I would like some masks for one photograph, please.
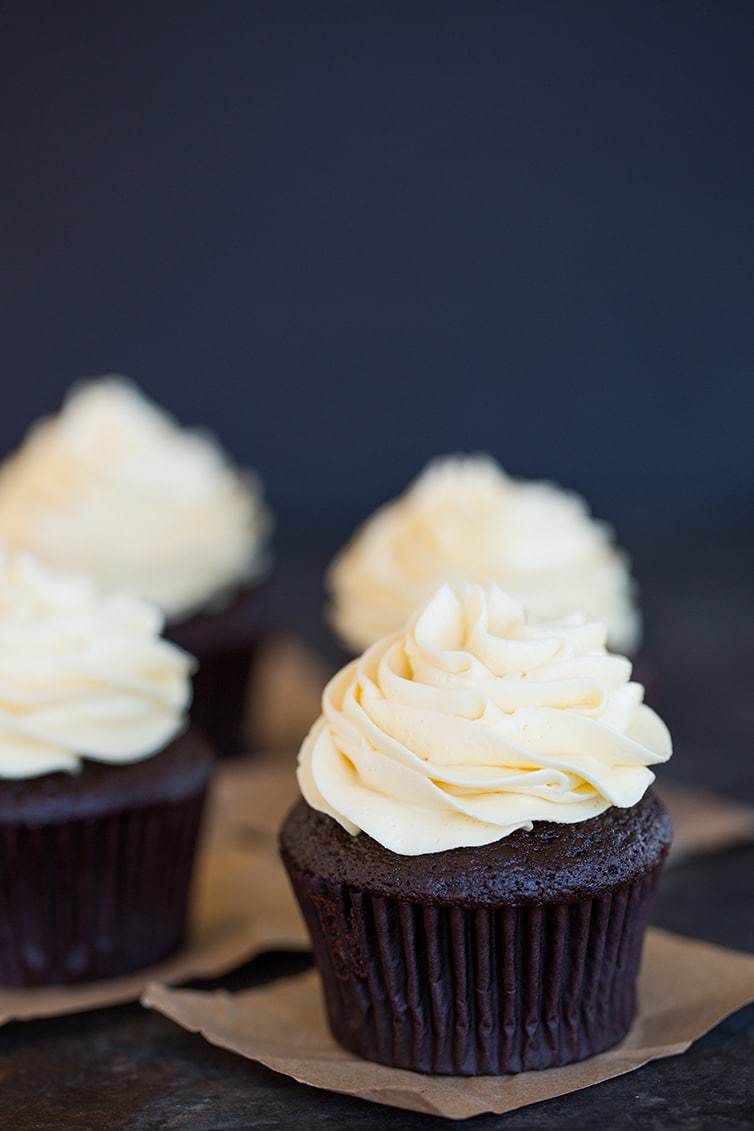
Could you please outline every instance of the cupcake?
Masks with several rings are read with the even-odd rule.
[[[57,416],[41,420],[31,430],[20,448],[0,467],[0,544],[15,552],[28,552],[55,569],[91,577],[103,592],[131,592],[158,605],[166,618],[168,636],[199,658],[192,712],[193,721],[208,733],[221,753],[240,753],[243,748],[243,712],[259,617],[257,584],[266,567],[266,544],[270,523],[257,478],[232,467],[214,439],[205,433],[184,429],[125,380],[111,376],[74,387]]]
[[[290,814],[281,833],[281,853],[311,934],[332,1034],[345,1048],[372,1061],[421,1072],[478,1075],[516,1072],[562,1065],[597,1053],[619,1042],[631,1026],[643,935],[671,833],[667,812],[651,789],[653,765],[669,758],[672,745],[665,725],[643,701],[643,688],[632,681],[630,661],[605,651],[606,626],[575,615],[544,623],[524,615],[518,602],[494,585],[443,586],[404,629],[383,638],[335,676],[324,691],[322,715],[301,747],[298,775],[303,799]]]
[[[383,506],[362,526],[330,567],[327,582],[331,597],[329,620],[352,655],[404,625],[411,613],[445,581],[472,580],[483,584],[494,582],[512,594],[534,615],[549,620],[575,609],[607,624],[611,649],[633,655],[640,641],[640,620],[633,598],[633,585],[626,557],[614,546],[609,529],[592,518],[583,500],[549,483],[513,480],[488,456],[440,458],[431,463],[401,497]]]
[[[91,580],[59,575],[26,556],[1,555],[0,560],[0,985],[28,987],[114,977],[162,960],[178,948],[184,936],[187,898],[202,807],[212,759],[205,741],[186,727],[192,659],[160,636],[162,617],[157,608],[131,596],[100,596]]]

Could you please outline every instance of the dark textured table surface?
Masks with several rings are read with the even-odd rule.
[[[304,1127],[346,1128],[357,1125],[401,1131],[441,1125],[436,1120],[312,1090],[213,1047],[161,1017],[134,1005],[76,1016],[9,1026],[0,1031],[0,1126],[11,1129],[186,1129],[202,1131]],[[676,739],[672,775],[683,782],[699,782],[754,802],[754,759],[752,755],[751,634],[754,609],[750,555],[734,546],[702,560],[677,548],[661,569],[648,550],[643,575],[643,602],[647,616],[650,700],[666,718]],[[747,1128],[754,1126],[754,1005],[732,1016],[680,1057],[656,1062],[628,1075],[581,1092],[503,1116],[484,1116],[462,1126],[519,1129],[577,1126],[584,1129]],[[664,876],[653,921],[672,930],[754,952],[754,845],[680,865]],[[301,627],[315,641],[324,639],[317,625],[319,559],[280,570],[271,595],[271,610],[290,627]],[[305,957],[266,955],[217,983],[234,990],[305,968]]]

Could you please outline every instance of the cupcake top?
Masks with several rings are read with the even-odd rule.
[[[0,467],[0,542],[11,550],[29,552],[56,569],[90,576],[104,591],[130,591],[157,603],[171,621],[179,620],[219,599],[232,588],[259,575],[264,566],[264,552],[269,520],[256,477],[233,468],[212,436],[181,428],[169,415],[145,399],[132,383],[112,376],[74,387],[58,416],[42,419],[32,428],[22,446]]]
[[[611,648],[631,654],[639,642],[640,620],[632,598],[632,583],[626,558],[614,547],[609,529],[593,519],[582,499],[549,483],[512,480],[489,456],[442,458],[431,463],[403,495],[380,508],[358,531],[332,565],[327,579],[332,599],[329,618],[346,645],[355,653],[403,625],[413,610],[430,596],[441,582],[465,580],[498,584],[521,600],[527,610],[542,618],[552,618],[575,609],[607,623]]]
[[[160,637],[164,619],[157,608],[135,597],[99,595],[91,580],[54,573],[30,557],[0,554],[0,779],[30,778],[57,771],[77,771],[84,758],[106,763],[137,762],[161,751],[185,726],[193,661],[189,655]]]
[[[392,852],[414,855],[491,843],[538,821],[573,823],[595,817],[612,805],[624,808],[637,804],[655,777],[649,767],[671,757],[671,740],[664,723],[643,701],[643,687],[631,680],[631,662],[605,651],[606,627],[576,614],[545,623],[526,616],[518,602],[495,585],[465,583],[442,586],[404,629],[380,640],[333,678],[323,694],[323,712],[300,749],[298,777],[302,793],[311,807],[331,816],[353,835],[362,830]]]

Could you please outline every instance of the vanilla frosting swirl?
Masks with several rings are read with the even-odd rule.
[[[358,531],[334,562],[327,577],[332,599],[329,618],[346,645],[355,653],[403,625],[412,611],[442,583],[464,580],[498,584],[517,597],[528,611],[546,620],[576,609],[608,625],[610,646],[630,655],[639,643],[640,621],[632,597],[632,583],[626,557],[614,546],[609,528],[593,519],[582,499],[549,483],[512,480],[489,456],[443,458],[430,463],[403,495],[380,508]]]
[[[231,588],[258,575],[264,565],[264,547],[269,521],[256,477],[233,469],[212,436],[182,428],[123,378],[110,377],[83,384],[71,391],[59,415],[38,421],[16,453],[0,469],[0,542],[13,551],[28,552],[56,569],[91,576],[104,591],[131,591],[158,604],[170,620],[182,619],[219,598]]]
[[[136,762],[160,751],[185,727],[193,662],[189,655],[160,637],[164,618],[156,607],[128,596],[100,596],[91,580],[54,573],[30,557],[0,554],[0,778],[29,778],[57,771],[77,771],[83,758],[106,763]]]
[[[649,767],[671,757],[671,739],[663,722],[643,701],[643,687],[631,680],[631,662],[605,650],[606,628],[577,614],[546,623],[527,618],[518,603],[495,585],[442,586],[405,629],[380,640],[333,678],[323,694],[323,712],[300,749],[298,776],[303,795],[312,807],[333,817],[350,833],[365,832],[394,853],[413,855],[493,842],[539,821],[574,823],[597,816],[610,806],[629,807],[639,801],[655,777]]]

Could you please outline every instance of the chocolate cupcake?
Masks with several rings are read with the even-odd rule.
[[[179,948],[184,936],[187,900],[199,825],[212,758],[205,740],[185,727],[190,694],[191,658],[160,637],[162,618],[157,609],[134,597],[99,597],[91,581],[55,574],[28,557],[0,558],[0,975],[0,985],[39,986],[113,977],[162,960]]]
[[[191,715],[224,754],[243,753],[247,684],[258,641],[260,616],[259,583],[266,569],[270,521],[257,477],[233,468],[212,436],[180,427],[169,415],[146,400],[132,384],[120,378],[105,378],[75,387],[57,416],[37,422],[20,448],[0,467],[0,543],[13,551],[28,552],[55,569],[91,577],[103,592],[131,592],[157,604],[165,615],[169,637],[193,650],[200,663]]]
[[[449,456],[432,461],[402,495],[381,507],[358,531],[332,564],[327,580],[331,596],[329,619],[352,656],[403,625],[415,609],[429,599],[440,583],[462,580],[499,584],[539,619],[552,619],[576,609],[607,625],[610,648],[632,656],[640,642],[641,626],[627,556],[615,546],[610,529],[591,516],[584,499],[551,483],[517,480],[507,475],[490,456]]]
[[[517,603],[494,586],[444,586],[404,630],[380,641],[332,680],[323,696],[323,714],[302,747],[298,776],[305,800],[289,816],[281,836],[281,852],[310,930],[332,1033],[343,1046],[368,1059],[415,1071],[473,1075],[515,1072],[561,1065],[595,1054],[619,1042],[631,1025],[643,936],[661,866],[670,844],[670,818],[651,789],[651,766],[670,757],[670,738],[661,720],[642,702],[642,688],[630,680],[630,663],[605,651],[606,627],[575,616],[544,624],[526,618]]]

